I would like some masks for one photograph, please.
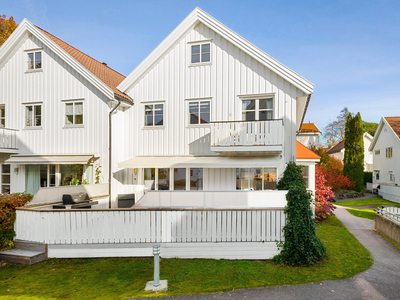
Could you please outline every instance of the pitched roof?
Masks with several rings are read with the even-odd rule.
[[[299,132],[302,133],[314,132],[321,133],[321,132],[314,123],[303,123]]]
[[[296,141],[296,159],[308,159],[319,160],[320,158],[320,156],[315,153],[305,146],[298,141]]]
[[[390,126],[400,139],[400,117],[384,117],[387,122]]]
[[[113,90],[116,95],[121,97],[126,100],[132,102],[132,100],[129,96],[122,92],[117,89],[117,87],[125,78],[125,76],[112,69],[106,65],[98,61],[75,48],[67,43],[63,41],[41,28],[37,26],[35,26],[39,29],[48,37],[66,52],[92,73],[109,87]]]
[[[337,144],[327,151],[327,154],[331,154],[339,152],[343,149],[344,149],[344,140],[341,141]]]
[[[309,95],[313,93],[314,89],[314,85],[310,82],[269,55],[249,42],[239,35],[199,8],[197,7],[156,47],[137,67],[136,67],[118,87],[121,91],[125,91],[139,79],[146,72],[150,69],[157,60],[161,57],[189,30],[201,22],[209,28],[262,64],[287,81],[292,84],[305,93]]]

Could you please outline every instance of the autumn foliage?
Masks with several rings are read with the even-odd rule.
[[[32,200],[33,196],[34,195],[22,193],[16,193],[14,194],[0,194],[0,250],[7,249],[12,247],[12,240],[15,235],[14,224],[16,219],[16,215],[15,208],[22,206],[26,203]]]
[[[17,27],[17,25],[14,20],[12,16],[7,20],[5,15],[0,15],[0,48],[6,40],[12,33]]]
[[[315,190],[316,188],[315,197],[315,219],[319,222],[326,218],[330,215],[334,215],[333,210],[334,212],[335,206],[331,203],[336,201],[334,199],[335,195],[332,190],[332,187],[327,184],[326,175],[324,169],[320,166],[317,165],[315,172]]]

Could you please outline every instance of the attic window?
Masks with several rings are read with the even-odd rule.
[[[28,68],[29,70],[40,69],[42,68],[42,55],[41,51],[37,51],[39,52],[29,52],[27,53],[28,57]]]
[[[191,48],[191,62],[192,64],[199,63],[210,62],[210,43],[205,43],[207,44],[202,44],[192,45]]]

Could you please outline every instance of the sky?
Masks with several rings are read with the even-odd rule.
[[[315,85],[314,92],[304,122],[314,122],[322,131],[329,122],[334,121],[345,106],[353,113],[360,112],[363,120],[378,123],[383,116],[400,116],[400,1],[355,0],[345,1],[326,0],[292,1],[265,0],[261,1],[242,0],[236,1],[183,1],[121,0],[105,1],[101,0],[79,1],[13,0],[0,0],[0,14],[13,17],[18,24],[25,18],[87,54],[111,67],[126,76],[197,6],[252,43]]]

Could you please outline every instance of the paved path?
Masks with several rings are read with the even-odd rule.
[[[343,208],[338,206],[335,212],[336,215],[359,241],[370,251],[374,261],[374,265],[366,271],[347,279],[334,281],[325,281],[314,283],[299,285],[262,288],[244,289],[231,292],[207,294],[208,295],[186,295],[175,297],[166,297],[172,299],[277,299],[281,300],[286,299],[302,299],[306,300],[317,299],[344,299],[348,300],[355,299],[377,300],[390,299],[400,299],[400,251],[373,230],[374,221],[353,216]]]

